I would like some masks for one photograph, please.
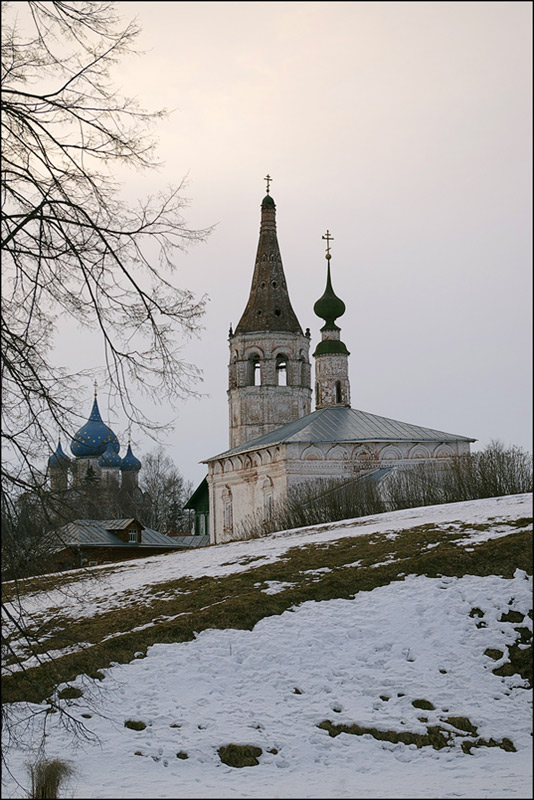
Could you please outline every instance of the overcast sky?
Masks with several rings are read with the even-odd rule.
[[[194,246],[177,264],[179,285],[210,297],[200,339],[185,343],[183,357],[202,368],[204,398],[179,404],[179,422],[164,444],[186,478],[198,484],[207,471],[200,461],[228,448],[227,373],[229,324],[236,326],[247,301],[253,271],[266,173],[272,175],[271,193],[277,205],[278,237],[291,300],[303,329],[310,327],[313,347],[321,337],[313,306],[325,286],[324,232],[332,232],[332,284],[348,309],[338,323],[348,350],[353,408],[478,439],[476,450],[495,438],[531,450],[532,350],[531,225],[532,3],[515,2],[121,2],[124,19],[137,18],[143,30],[137,42],[144,55],[125,59],[117,72],[120,89],[151,110],[164,107],[174,112],[157,127],[163,171],[129,177],[132,199],[189,176],[187,221],[191,227],[217,226],[206,244]],[[133,449],[139,455],[154,445],[132,430]],[[98,366],[98,347],[87,347],[87,367]],[[120,437],[127,422],[119,418],[112,426]],[[91,406],[92,386],[87,384],[87,414]]]

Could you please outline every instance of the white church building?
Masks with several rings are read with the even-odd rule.
[[[267,177],[267,193],[262,202],[259,240],[249,299],[238,325],[229,335],[229,449],[204,461],[208,466],[209,518],[210,543],[215,544],[241,538],[244,522],[254,514],[269,515],[274,503],[283,500],[295,485],[320,479],[352,479],[385,467],[399,466],[467,454],[474,439],[387,418],[351,408],[347,349],[336,321],[345,311],[345,303],[333,292],[330,267],[330,233],[326,234],[327,275],[325,293],[314,305],[314,311],[324,322],[321,332],[322,337],[313,354],[315,362],[315,411],[310,410],[312,400],[309,329],[304,334],[290,303],[276,232],[276,206],[269,192],[269,181]]]

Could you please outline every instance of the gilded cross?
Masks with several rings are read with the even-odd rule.
[[[330,241],[334,240],[332,236],[330,234],[328,229],[325,236],[324,234],[321,238],[327,241],[326,254],[326,258],[331,258],[330,253]]]
[[[269,194],[269,185],[272,180],[272,179],[268,173],[267,176],[263,179],[266,180],[267,186],[266,191],[267,189],[267,194]]]

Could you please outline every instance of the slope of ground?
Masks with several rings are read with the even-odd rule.
[[[62,576],[62,588],[57,589],[57,576],[28,582],[17,596],[7,584],[8,610],[26,624],[53,657],[6,625],[12,656],[4,661],[4,690],[11,714],[11,731],[28,749],[8,739],[5,797],[24,797],[24,763],[36,749],[46,728],[46,754],[70,758],[76,770],[70,797],[526,797],[530,795],[531,647],[532,615],[532,495],[521,495],[396,512],[271,536]],[[74,739],[63,714],[54,713],[50,700],[64,709],[75,727],[83,723],[88,739]]]

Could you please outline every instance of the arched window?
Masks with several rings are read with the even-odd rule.
[[[233,526],[232,498],[231,490],[227,487],[225,487],[222,497],[223,503],[223,525],[225,531],[231,531]]]
[[[273,484],[272,480],[268,477],[266,477],[262,484],[263,496],[264,519],[270,519],[273,509]]]
[[[340,381],[337,381],[335,386],[336,404],[341,404],[342,400],[341,384]]]
[[[287,360],[286,356],[282,355],[278,355],[276,359],[276,364],[277,386],[288,386],[287,373]]]
[[[249,358],[248,383],[250,385],[257,386],[261,385],[261,366],[260,357],[257,355],[253,355]]]

